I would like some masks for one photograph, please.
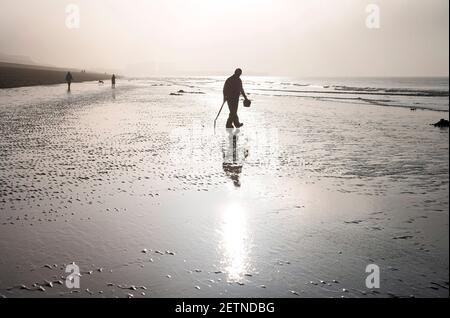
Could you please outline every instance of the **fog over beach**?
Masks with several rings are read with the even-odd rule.
[[[46,297],[139,298],[181,297],[186,298],[449,298],[449,129],[444,125],[449,119],[448,38],[448,1],[378,1],[379,25],[371,29],[369,1],[255,1],[60,1],[26,2],[28,10],[21,10],[26,1],[6,1],[0,3],[0,220],[0,298]],[[236,115],[229,91],[230,80],[238,88]],[[372,268],[380,270],[373,286],[368,279]],[[80,21],[76,28],[69,27],[78,7]],[[68,272],[79,269],[76,279],[68,281]],[[244,107],[243,100],[251,101],[250,107]]]
[[[0,55],[20,56],[40,64],[122,74],[130,76],[158,76],[227,75],[237,67],[242,67],[248,75],[307,77],[448,77],[449,27],[448,13],[449,5],[447,0],[431,0],[424,5],[423,0],[376,0],[377,7],[371,7],[374,1],[340,0],[281,0],[208,1],[200,0],[136,0],[131,4],[124,0],[100,1],[81,0],[71,1],[51,1],[5,0],[0,3],[0,38],[2,43]]]

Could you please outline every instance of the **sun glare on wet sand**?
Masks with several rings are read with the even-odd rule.
[[[251,238],[249,235],[247,227],[247,212],[245,207],[241,204],[237,202],[232,202],[225,206],[221,214],[222,220],[222,224],[219,230],[222,237],[221,244],[221,248],[223,257],[221,262],[225,265],[226,270],[229,280],[235,281],[239,281],[243,279],[245,275],[251,267],[251,261],[249,258],[249,251],[251,247]]]

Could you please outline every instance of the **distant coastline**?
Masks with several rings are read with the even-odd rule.
[[[12,88],[28,86],[45,85],[49,85],[65,83],[65,74],[70,70],[74,78],[73,82],[97,81],[110,79],[111,74],[88,72],[83,72],[80,70],[41,66],[21,64],[0,62],[0,89],[5,88]]]

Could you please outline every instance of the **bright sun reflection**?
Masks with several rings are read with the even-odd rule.
[[[242,279],[246,273],[249,265],[249,256],[250,244],[246,224],[246,210],[239,203],[230,203],[224,210],[222,216],[222,226],[220,230],[222,235],[221,248],[223,254],[222,258],[222,262],[225,266],[229,280],[238,281]]]

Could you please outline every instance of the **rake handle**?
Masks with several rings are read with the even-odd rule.
[[[216,122],[221,113],[222,110],[226,102],[227,101],[224,101],[215,119],[214,124],[214,130],[216,126]]]

